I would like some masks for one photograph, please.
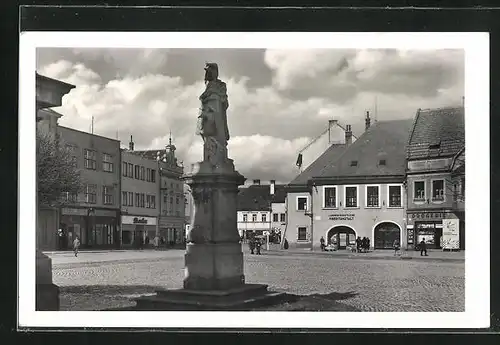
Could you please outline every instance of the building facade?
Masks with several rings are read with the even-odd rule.
[[[186,221],[185,212],[186,208],[185,204],[186,202],[184,190],[184,184],[180,177],[183,175],[183,168],[179,163],[175,155],[176,147],[172,143],[171,137],[168,144],[164,150],[158,150],[138,151],[146,157],[154,158],[158,161],[159,167],[159,203],[160,209],[158,223],[158,234],[167,246],[177,246],[185,244],[186,234]]]
[[[326,242],[342,249],[355,245],[356,237],[368,237],[372,248],[379,249],[393,248],[395,239],[403,243],[406,235],[405,230],[405,149],[412,120],[398,120],[394,121],[379,122],[367,129],[356,142],[349,145],[333,146],[312,164],[306,176],[300,176],[290,187],[293,193],[288,193],[287,198],[288,221],[286,235],[290,247],[302,247],[316,249],[320,247],[320,238],[324,238]],[[308,180],[306,188],[298,186],[297,181]]]
[[[46,133],[50,133],[55,136],[57,131],[57,122],[61,115],[49,108],[62,106],[62,97],[71,91],[75,86],[36,73],[36,112],[37,130],[45,131]],[[48,250],[56,250],[58,244],[56,232],[59,226],[60,209],[40,204],[38,200],[38,193],[36,194],[37,202],[37,220],[36,239],[37,249]]]
[[[409,140],[407,152],[407,169],[408,203],[407,215],[408,223],[408,246],[413,248],[418,247],[418,243],[424,240],[429,248],[458,250],[465,249],[465,214],[464,210],[465,190],[465,140],[464,109],[460,107],[452,108],[429,109],[417,111]]]
[[[83,248],[108,247],[120,247],[120,241],[120,162],[121,158],[120,141],[61,126],[57,127],[57,132],[61,140],[61,144],[72,150],[74,157],[73,163],[81,170],[81,175],[84,182],[84,189],[82,193],[75,195],[66,195],[65,206],[60,209],[60,222],[64,231],[66,232],[69,247],[75,236],[79,236]]]
[[[133,151],[134,145],[132,138],[129,144],[129,150],[122,149],[121,158],[121,237],[123,246],[136,246],[142,243],[147,244],[153,243],[153,239],[159,234],[158,229],[160,210],[160,200],[159,196],[160,184],[159,172],[160,166],[159,161],[145,157],[139,153]]]

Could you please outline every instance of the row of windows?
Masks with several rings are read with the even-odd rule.
[[[97,204],[97,188],[98,188],[97,184],[86,184],[84,190],[84,198],[85,196],[84,202],[91,204]],[[115,190],[113,186],[102,186],[102,203],[106,205],[113,205],[115,202],[114,197],[115,199]],[[63,200],[67,202],[72,202],[76,203],[78,200],[78,195],[75,193],[69,193],[65,192],[63,195]]]
[[[366,208],[380,208],[381,204],[390,208],[398,208],[402,207],[402,185],[388,185],[388,193],[387,204],[385,200],[381,200],[381,187],[378,185],[367,185],[365,191],[365,202],[364,204]],[[360,207],[359,192],[358,186],[344,186],[344,200],[339,200],[338,193],[338,186],[323,186],[323,193],[322,208],[337,208],[340,206],[347,208],[356,208]],[[308,197],[297,197],[297,211],[303,211],[308,210]]]
[[[97,151],[89,149],[84,149],[84,168],[91,170],[97,170]],[[106,172],[114,172],[114,168],[113,157],[111,154],[106,153],[102,153],[102,170]],[[73,166],[77,167],[77,156],[73,155],[72,158],[72,162]],[[73,152],[75,152],[77,148],[72,145],[67,145],[67,148]]]
[[[434,180],[431,180],[431,201],[436,202],[444,202],[446,195],[446,184],[444,179],[438,179]],[[425,202],[427,199],[426,185],[427,181],[423,180],[418,181],[414,181],[413,186],[413,202]],[[464,197],[465,195],[465,179],[466,178],[462,177],[459,185],[455,184],[453,186],[453,192],[455,199],[459,196]]]
[[[123,162],[122,165],[122,175],[125,177],[135,178],[136,179],[156,183],[156,169],[147,168],[139,165],[135,165],[131,163]]]
[[[282,223],[286,222],[286,214],[284,213],[273,213],[273,222],[282,222]]]
[[[261,214],[261,222],[267,222],[267,214]],[[251,222],[257,222],[257,214],[252,214]],[[243,214],[243,222],[248,222],[248,214]]]
[[[149,208],[156,209],[156,196],[143,193],[135,193],[135,204],[134,201],[134,193],[132,192],[122,191],[122,206],[132,206],[144,208]]]

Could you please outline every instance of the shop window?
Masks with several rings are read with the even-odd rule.
[[[261,216],[261,220],[263,223],[267,222],[267,215],[266,214],[262,214]]]
[[[402,191],[401,193],[402,187],[399,185],[393,186],[389,185],[388,188],[388,196],[389,198],[388,203],[389,207],[402,207]]]
[[[252,222],[257,222],[257,214],[252,214]]]
[[[85,190],[85,197],[86,203],[93,204],[95,204],[97,200],[97,185],[95,184],[87,184]]]
[[[370,208],[371,207],[380,207],[380,190],[379,186],[367,186],[366,189],[366,207]]]
[[[111,205],[114,204],[114,192],[113,187],[109,186],[103,186],[103,204],[107,205]]]
[[[113,160],[111,155],[106,153],[103,153],[103,171],[108,172],[113,172],[114,168]]]
[[[337,187],[333,186],[332,187],[328,186],[323,187],[324,195],[324,201],[323,199],[324,208],[336,208],[337,206]]]
[[[425,201],[425,181],[414,181],[414,187],[413,200],[416,201]]]
[[[345,189],[345,207],[348,208],[353,208],[358,207],[358,187],[356,186],[346,186]]]
[[[273,222],[278,222],[279,220],[279,214],[277,213],[273,213]]]
[[[95,170],[96,170],[96,151],[94,150],[84,149],[84,165],[86,169]]]
[[[128,171],[127,176],[131,178],[135,177],[134,176],[134,165],[132,163],[128,163],[127,165],[128,167]]]
[[[307,239],[307,227],[298,227],[298,241],[306,241]]]
[[[297,211],[303,211],[307,210],[307,197],[297,197]]]
[[[243,222],[247,222],[248,220],[248,215],[247,214],[243,214]]]
[[[122,165],[122,174],[125,178],[126,177],[128,176],[127,172],[128,174],[128,164],[127,162],[123,162]]]
[[[433,180],[432,183],[432,200],[435,201],[444,201],[444,180]]]
[[[280,216],[280,222],[284,223],[286,220],[286,215],[285,213],[281,213]]]

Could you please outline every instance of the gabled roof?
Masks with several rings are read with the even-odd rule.
[[[446,157],[454,156],[465,144],[465,120],[463,107],[450,107],[443,108],[419,110],[416,115],[414,123],[408,143],[407,156],[407,160]]]
[[[237,211],[270,211],[272,202],[281,203],[285,201],[286,194],[284,185],[275,185],[275,193],[273,197],[270,193],[270,185],[252,185],[248,187],[240,188],[237,199]]]
[[[346,144],[333,144],[321,155],[312,163],[300,174],[293,180],[288,185],[307,185],[308,180],[314,176],[319,175],[322,170],[333,162],[343,153],[347,146]]]
[[[405,149],[413,120],[411,119],[404,120],[381,121],[374,124],[366,131],[353,143],[336,159],[314,176],[314,178],[360,177],[377,176],[377,177],[405,175]]]

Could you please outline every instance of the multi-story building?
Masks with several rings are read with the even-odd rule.
[[[447,108],[419,110],[416,115],[409,139],[407,153],[407,169],[408,203],[407,215],[408,223],[408,246],[413,247],[425,238],[429,248],[465,249],[465,241],[464,196],[465,186],[465,138],[464,111],[463,107]]]
[[[82,193],[73,195],[66,195],[65,205],[61,210],[60,222],[68,237],[68,244],[72,244],[72,239],[78,235],[80,239],[82,247],[118,247],[120,243],[119,225],[120,221],[120,141],[58,125],[57,132],[61,140],[61,144],[72,150],[74,157],[73,163],[81,170],[81,176],[84,183],[84,189]]]
[[[75,86],[36,73],[36,112],[37,130],[43,131],[51,134],[55,136],[57,131],[57,122],[61,115],[51,109],[53,107],[58,107],[62,105],[62,99],[64,95],[71,91]],[[52,250],[57,249],[57,237],[56,232],[59,226],[60,209],[40,204],[37,198],[37,229],[36,233],[37,249],[48,250]]]
[[[171,137],[169,143],[164,150],[158,150],[136,151],[146,157],[156,159],[159,163],[159,176],[160,180],[159,191],[159,201],[160,209],[158,227],[159,236],[165,240],[166,244],[172,246],[181,245],[185,243],[185,224],[186,226],[184,184],[181,178],[183,171],[183,167],[179,163],[175,155],[176,147],[172,143]]]
[[[307,190],[302,190],[299,195],[287,196],[288,221],[286,235],[287,240],[291,246],[319,248],[321,236],[328,243],[336,244],[340,250],[354,244],[357,237],[368,237],[372,247],[376,249],[392,248],[394,240],[401,241],[404,237],[405,222],[404,199],[405,161],[405,149],[412,120],[395,120],[375,123],[372,127],[367,121],[366,131],[353,143],[342,146],[333,146],[312,164],[306,176],[298,176],[303,179],[307,178]]]
[[[271,180],[270,190],[271,198],[271,203],[272,221],[271,227],[274,232],[279,234],[280,240],[286,229],[286,212],[287,214],[286,205],[286,186],[282,185],[276,185],[274,180]]]
[[[286,225],[284,233],[288,233],[289,229],[293,234],[295,229],[290,229],[289,225],[300,226],[303,233],[302,228],[306,227],[305,239],[300,240],[289,238],[286,235],[282,237],[282,245],[285,237],[292,248],[311,248],[311,233],[310,228],[311,218],[304,212],[308,207],[310,200],[310,188],[307,183],[313,176],[321,171],[340,156],[348,145],[352,144],[353,137],[350,125],[346,125],[346,129],[343,133],[344,140],[338,140],[331,142],[327,149],[311,163],[293,180],[288,184],[285,203],[286,215]],[[305,234],[301,233],[302,238]],[[303,212],[297,212],[298,209]]]
[[[134,151],[134,143],[131,136],[128,150],[122,148],[121,157],[121,235],[123,246],[133,246],[141,243],[153,243],[153,239],[159,234],[158,229],[160,210],[159,194],[160,186],[159,172],[160,166],[160,162],[155,159],[145,157],[140,153]]]

